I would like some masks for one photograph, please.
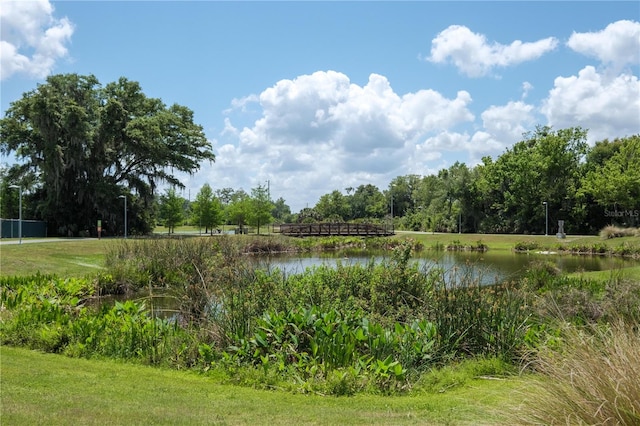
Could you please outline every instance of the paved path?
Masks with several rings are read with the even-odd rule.
[[[42,239],[28,238],[22,238],[22,244],[37,243],[57,242],[87,240],[94,239],[96,238],[46,238]],[[14,239],[6,240],[2,239],[4,240],[0,240],[0,245],[15,245],[20,244],[20,239]]]

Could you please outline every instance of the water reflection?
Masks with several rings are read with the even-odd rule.
[[[505,280],[520,278],[535,262],[547,262],[553,264],[559,270],[566,273],[596,271],[616,269],[637,265],[637,262],[614,257],[534,254],[524,254],[508,252],[423,252],[416,255],[413,261],[418,263],[421,268],[428,270],[435,267],[440,268],[450,274],[464,275],[485,284],[491,284]],[[339,263],[343,265],[365,264],[373,260],[377,263],[388,257],[390,253],[376,252],[355,252],[343,251],[336,253],[320,253],[289,255],[279,255],[255,258],[256,264],[260,267],[268,270],[277,268],[289,274],[301,273],[307,268],[325,265],[334,267]]]

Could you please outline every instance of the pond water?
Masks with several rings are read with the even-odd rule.
[[[489,285],[506,280],[519,279],[533,263],[542,261],[551,263],[564,272],[596,271],[616,269],[639,265],[638,261],[602,256],[526,254],[507,252],[436,252],[424,251],[411,260],[425,270],[440,268],[444,270],[448,283],[452,279],[457,282],[461,280],[478,282],[484,285]],[[311,253],[290,255],[258,256],[252,258],[257,266],[266,270],[280,269],[288,274],[302,273],[307,268],[325,265],[333,268],[339,263],[343,265],[367,264],[371,261],[380,262],[390,256],[389,252],[342,251],[338,252]],[[153,310],[154,314],[163,317],[171,317],[176,314],[177,304],[173,297],[155,293],[151,298],[148,292],[126,297],[146,301],[148,306]],[[102,303],[110,303],[122,297],[113,298],[109,297],[102,299]]]
[[[484,284],[492,284],[498,281],[519,278],[535,262],[548,262],[556,266],[558,270],[569,273],[606,270],[615,269],[638,265],[637,261],[631,261],[619,258],[599,256],[557,255],[543,254],[527,254],[508,252],[430,252],[426,251],[417,255],[413,260],[427,270],[434,267],[441,268],[449,274],[465,274],[470,275]],[[373,260],[380,263],[389,253],[364,252],[360,251],[354,252],[342,251],[338,253],[283,255],[256,258],[256,262],[261,268],[268,269],[278,268],[290,274],[303,272],[306,268],[324,265],[333,266],[338,265],[365,264]]]

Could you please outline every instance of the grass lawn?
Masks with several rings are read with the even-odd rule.
[[[640,266],[634,266],[613,270],[597,271],[579,272],[568,274],[571,276],[577,276],[592,280],[601,281],[607,281],[613,279],[619,279],[635,281],[640,283]]]
[[[23,239],[23,244],[0,245],[0,275],[31,275],[39,271],[44,274],[54,274],[64,277],[80,277],[97,272],[102,269],[107,246],[119,240],[113,239],[67,239],[41,243],[29,243]]]
[[[477,379],[466,385],[439,393],[395,397],[368,395],[349,397],[329,397],[252,389],[218,383],[213,379],[200,374],[106,361],[78,359],[5,346],[0,351],[2,382],[0,393],[2,404],[0,422],[7,425],[132,424],[324,424],[427,424],[486,425],[509,424],[505,417],[517,407],[518,399],[513,397],[526,385],[526,380],[521,378],[498,380]],[[496,412],[498,406],[502,414]]]
[[[396,238],[410,237],[423,242],[426,248],[431,248],[438,244],[446,246],[447,244],[457,241],[466,245],[471,245],[481,242],[488,246],[491,251],[512,251],[515,246],[518,242],[532,241],[537,243],[542,247],[547,247],[554,248],[558,245],[566,246],[568,247],[575,244],[585,245],[600,244],[604,244],[611,247],[616,247],[624,243],[640,245],[640,237],[631,237],[617,238],[605,240],[598,236],[585,236],[569,235],[564,239],[559,239],[555,236],[533,235],[493,234],[488,234],[422,233],[403,231],[396,231]]]

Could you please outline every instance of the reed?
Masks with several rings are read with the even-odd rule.
[[[524,393],[525,401],[516,421],[520,424],[542,424],[553,425],[568,424],[635,425],[640,424],[640,333],[637,327],[619,321],[607,326],[601,324],[578,328],[569,326],[562,329],[562,343],[558,348],[544,347],[538,351],[533,367],[543,375]]]

